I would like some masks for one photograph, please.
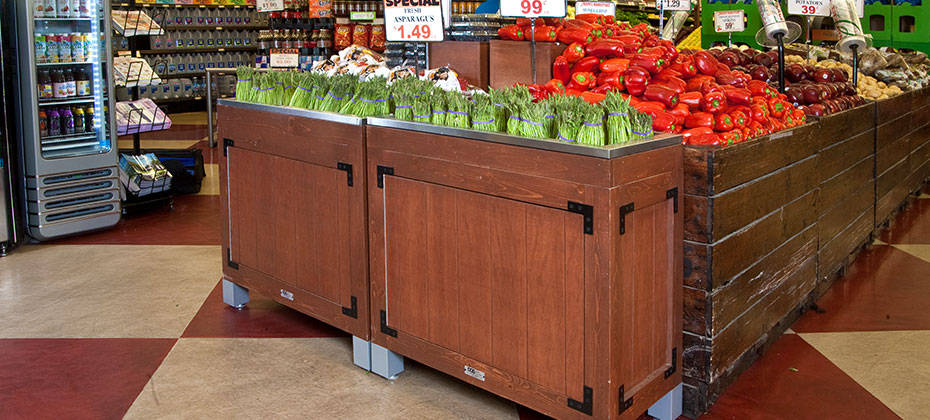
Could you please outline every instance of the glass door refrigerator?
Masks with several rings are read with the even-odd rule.
[[[11,0],[15,7],[17,40],[18,122],[21,128],[22,151],[27,227],[30,236],[43,240],[114,226],[120,219],[118,151],[111,131],[114,107],[110,103],[113,84],[111,73],[107,65],[110,41],[110,4],[104,0]]]

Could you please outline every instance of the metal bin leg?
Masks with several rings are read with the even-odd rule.
[[[223,291],[223,300],[226,304],[235,308],[242,308],[249,300],[249,291],[246,289],[226,279],[222,279]]]
[[[353,360],[354,364],[366,370],[368,370],[390,380],[395,379],[404,369],[404,357],[381,346],[364,340],[360,338],[353,336]]]
[[[670,391],[648,409],[647,414],[660,420],[674,420],[681,416],[682,412],[682,396],[683,388],[682,384],[678,384],[675,388]]]

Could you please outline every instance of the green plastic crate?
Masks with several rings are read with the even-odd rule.
[[[921,5],[913,6],[901,0],[897,0],[892,7],[892,40],[894,45],[899,48],[907,48],[902,46],[898,47],[899,43],[916,44],[926,44],[930,43],[930,5]],[[901,22],[907,19],[913,20],[913,31],[905,32],[906,28],[902,27]]]
[[[864,32],[872,35],[873,40],[877,43],[883,41],[889,44],[892,39],[892,22],[893,20],[892,7],[889,0],[881,0],[864,6],[864,16],[861,20],[861,24]]]
[[[716,33],[714,25],[714,13],[717,11],[730,10],[729,0],[725,0],[720,2],[708,3],[707,0],[702,0],[701,9],[701,26],[702,48],[709,48],[714,42],[726,42],[727,38],[726,34]]]

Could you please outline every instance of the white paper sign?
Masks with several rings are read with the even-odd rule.
[[[279,11],[284,10],[284,0],[258,0],[256,4],[257,10],[260,12],[264,12]]]
[[[744,20],[745,14],[744,10],[726,10],[724,11],[718,11],[714,12],[714,21],[715,31],[719,33],[736,32],[743,32],[745,29],[745,24]]]
[[[440,0],[384,0],[385,35],[388,42],[438,42],[443,40],[443,20]]]
[[[581,14],[594,14],[615,16],[616,3],[611,2],[575,2],[575,11],[576,15]]]
[[[691,4],[690,0],[660,0],[660,2],[657,2],[657,8],[661,5],[665,11],[691,11]]]
[[[566,0],[500,0],[500,12],[501,16],[510,17],[555,17],[560,18],[566,16],[567,6]]]
[[[788,0],[788,13],[791,15],[818,16],[830,16],[831,4],[831,0]],[[855,4],[860,18],[864,17],[864,0],[855,0]]]
[[[270,54],[270,66],[274,68],[294,68],[298,67],[299,57],[299,49],[271,49]]]

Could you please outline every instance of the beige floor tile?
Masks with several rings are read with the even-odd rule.
[[[883,241],[879,240],[881,239],[876,239],[873,241],[873,245],[889,245]]]
[[[930,245],[922,244],[895,244],[894,247],[905,252],[912,255],[925,261],[930,262]]]
[[[179,337],[221,276],[220,246],[143,246],[73,245],[39,246],[22,246],[0,262],[0,338],[127,337]]]
[[[140,147],[143,149],[172,149],[185,150],[199,142],[195,140],[140,140]],[[133,148],[133,143],[131,139],[118,140],[118,147],[124,150]]]
[[[205,164],[204,167],[206,175],[202,182],[199,195],[220,195],[218,164]]]
[[[926,199],[930,198],[930,194],[922,193],[917,197],[920,199]]]
[[[889,331],[885,332],[821,333],[800,334],[803,338],[896,413],[906,420],[926,419],[930,409],[930,363],[930,331]]]
[[[517,419],[516,409],[512,403],[431,369],[408,363],[407,370],[392,382],[353,366],[350,338],[230,339],[193,339],[181,338],[128,411],[125,419],[275,418],[280,419],[397,419],[411,420],[474,419]]]
[[[173,125],[174,124],[194,124],[207,125],[207,115],[205,111],[200,112],[178,113],[173,113],[169,115]]]

